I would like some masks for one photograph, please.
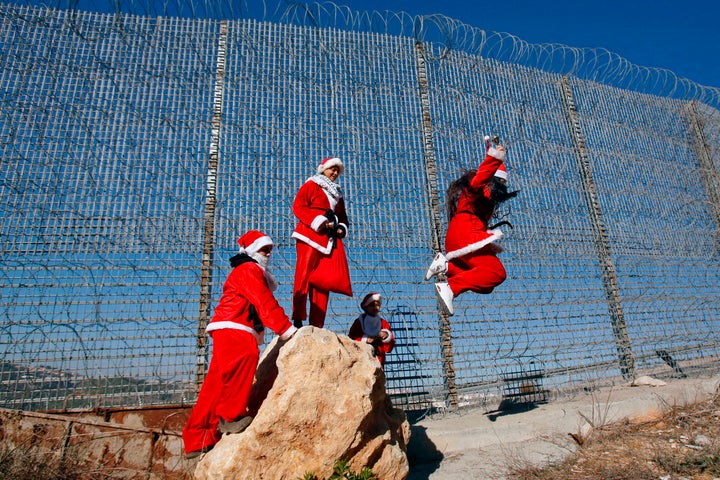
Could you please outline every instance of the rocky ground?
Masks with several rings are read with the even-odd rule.
[[[648,479],[667,480],[720,478],[720,404],[718,388],[720,377],[672,380],[661,386],[619,386],[599,390],[564,401],[554,401],[529,410],[493,417],[480,410],[439,415],[421,420],[413,425],[413,439],[408,453],[412,464],[409,480],[591,479],[596,480]],[[555,465],[552,469],[541,470],[549,465]]]

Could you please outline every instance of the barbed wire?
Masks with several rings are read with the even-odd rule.
[[[216,301],[240,232],[260,227],[277,241],[273,260],[282,304],[288,306],[294,269],[292,195],[326,154],[341,155],[348,169],[342,180],[351,219],[348,254],[357,296],[370,289],[380,291],[400,340],[386,367],[389,389],[409,409],[450,403],[433,286],[421,280],[434,249],[428,206],[464,168],[474,168],[482,155],[484,134],[499,133],[508,147],[510,184],[522,191],[506,211],[514,227],[506,236],[502,257],[510,278],[490,296],[462,295],[449,326],[458,403],[480,404],[498,396],[505,381],[541,366],[546,387],[557,389],[618,380],[618,350],[604,278],[613,273],[637,370],[672,375],[656,352],[662,350],[699,371],[716,366],[718,310],[718,154],[720,142],[717,90],[688,82],[665,70],[641,68],[607,51],[529,44],[510,34],[489,32],[440,16],[415,17],[402,12],[355,12],[332,3],[114,2],[110,13],[84,11],[80,1],[54,8],[0,5],[0,80],[0,192],[2,196],[0,306],[2,404],[15,408],[53,408],[81,395],[111,405],[193,401],[203,221],[219,20],[230,17],[218,176],[212,290]],[[431,146],[437,163],[436,190],[428,186],[417,63],[422,60],[427,71]],[[332,297],[327,327],[343,334],[358,313],[357,298]],[[597,209],[610,258],[599,259],[590,207]],[[589,164],[595,196],[588,195],[578,158]],[[441,213],[438,228],[441,236],[447,221]],[[574,103],[571,109],[562,95],[570,92]],[[578,137],[586,150],[578,155]]]

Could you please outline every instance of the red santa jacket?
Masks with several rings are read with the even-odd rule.
[[[333,210],[339,221],[347,231],[348,220],[343,197],[341,196],[336,200],[310,177],[300,188],[293,203],[293,212],[299,221],[293,233],[292,237],[309,245],[324,254],[329,254],[333,246],[333,239],[329,238],[325,232],[320,233],[320,228],[327,219],[325,215],[328,209]]]
[[[381,318],[381,331],[385,330],[388,335],[385,341],[382,342],[378,340],[374,344],[375,352],[380,363],[384,366],[386,355],[392,351],[396,343],[395,337],[388,322],[383,318]],[[368,314],[361,314],[353,323],[349,331],[348,336],[355,341],[367,343],[369,336],[364,329],[364,317]]]
[[[215,310],[213,317],[206,330],[209,333],[216,330],[227,328],[243,330],[255,335],[260,343],[263,335],[255,330],[250,307],[253,306],[259,319],[263,325],[271,329],[283,338],[291,336],[296,329],[292,324],[282,308],[278,303],[267,284],[264,270],[256,262],[248,261],[234,267],[223,286],[223,293]]]
[[[505,158],[505,152],[490,148],[485,158],[471,181],[471,188],[462,192],[459,198],[455,215],[450,221],[445,241],[447,259],[450,260],[483,250],[493,253],[501,251],[501,247],[495,243],[501,239],[503,235],[499,229],[489,230],[487,225],[494,212],[489,209],[477,210],[477,198],[481,195],[490,200],[490,192],[488,184]]]

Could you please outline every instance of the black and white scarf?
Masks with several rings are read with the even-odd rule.
[[[337,202],[341,198],[343,197],[342,191],[337,183],[332,182],[329,178],[322,174],[316,174],[309,179],[314,182],[320,186],[323,190]]]

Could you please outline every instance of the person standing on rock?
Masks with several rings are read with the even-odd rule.
[[[292,304],[292,317],[294,326],[300,328],[308,317],[307,308],[308,295],[310,300],[309,324],[319,328],[324,326],[329,299],[329,291],[352,296],[351,282],[343,242],[347,234],[348,221],[343,194],[336,180],[345,171],[342,161],[336,157],[327,157],[318,165],[316,174],[306,180],[297,193],[293,203],[293,213],[299,220],[292,235],[296,242],[296,264]]]
[[[395,337],[388,322],[380,316],[380,312],[382,303],[382,298],[380,294],[376,292],[371,292],[365,296],[360,305],[364,313],[359,316],[352,325],[348,334],[350,338],[359,342],[369,343],[373,346],[375,355],[383,368],[385,363],[386,355],[392,351],[396,342]]]
[[[213,339],[212,359],[196,403],[184,428],[182,435],[187,459],[194,458],[212,449],[224,433],[240,433],[251,423],[252,419],[247,413],[247,405],[259,359],[259,345],[263,343],[265,326],[279,334],[281,340],[288,340],[297,331],[272,293],[278,285],[268,268],[273,242],[270,237],[257,230],[250,230],[239,239],[240,252],[229,260],[233,268],[223,286],[223,292],[206,331]]]
[[[507,173],[504,163],[506,152],[503,146],[499,145],[497,138],[491,143],[490,137],[485,137],[486,149],[486,157],[476,170],[467,170],[464,174],[449,185],[446,197],[447,203],[448,229],[445,241],[446,256],[438,251],[425,276],[426,281],[439,274],[446,274],[447,281],[439,281],[435,283],[436,292],[449,315],[454,315],[453,298],[467,291],[485,294],[489,294],[506,279],[506,270],[497,255],[503,250],[499,243],[504,234],[497,226],[507,222],[501,222],[493,226],[488,226],[499,204],[517,195],[517,191],[509,192],[506,185]]]

